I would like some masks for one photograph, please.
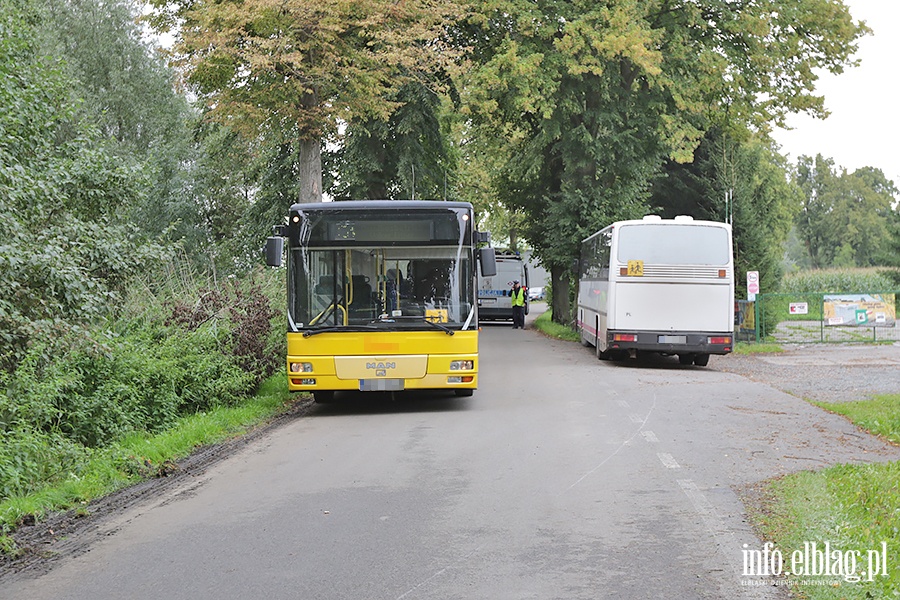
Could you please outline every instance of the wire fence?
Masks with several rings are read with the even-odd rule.
[[[735,332],[737,340],[785,343],[832,343],[900,341],[900,324],[897,319],[896,299],[900,291],[883,292],[813,293],[787,294],[775,293],[758,295],[755,302],[737,301],[735,316]]]

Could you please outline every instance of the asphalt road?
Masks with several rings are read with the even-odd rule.
[[[742,586],[742,550],[763,547],[749,526],[739,491],[774,475],[841,462],[899,459],[900,451],[861,433],[843,420],[769,386],[717,368],[717,356],[707,368],[679,366],[676,359],[636,363],[599,362],[589,349],[500,325],[485,325],[482,340],[481,388],[470,399],[445,396],[391,400],[389,396],[358,396],[333,405],[317,406],[180,486],[104,521],[87,553],[65,557],[45,573],[31,571],[0,581],[0,597],[19,600],[190,599],[520,599],[781,598],[780,588]]]

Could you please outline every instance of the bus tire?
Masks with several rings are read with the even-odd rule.
[[[454,392],[457,397],[470,397],[474,394],[474,390],[470,389],[455,389]]]
[[[679,363],[682,365],[690,365],[694,363],[695,357],[693,354],[686,353],[678,355]]]
[[[324,404],[333,402],[335,392],[331,390],[322,390],[320,391],[314,391],[313,393],[314,401],[319,404]]]
[[[693,361],[694,365],[699,366],[707,366],[709,361],[710,355],[704,353],[702,354],[698,354],[694,357]]]

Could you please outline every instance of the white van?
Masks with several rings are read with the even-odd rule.
[[[480,320],[513,320],[510,292],[514,281],[518,280],[523,288],[528,292],[528,269],[524,260],[517,254],[496,254],[496,260],[497,274],[492,277],[479,277],[478,302],[479,306],[478,313]],[[528,303],[526,302],[525,312],[528,313]]]

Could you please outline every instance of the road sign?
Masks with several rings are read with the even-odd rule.
[[[759,271],[748,271],[746,275],[747,283],[748,301],[755,301],[756,295],[760,292],[759,277]]]

